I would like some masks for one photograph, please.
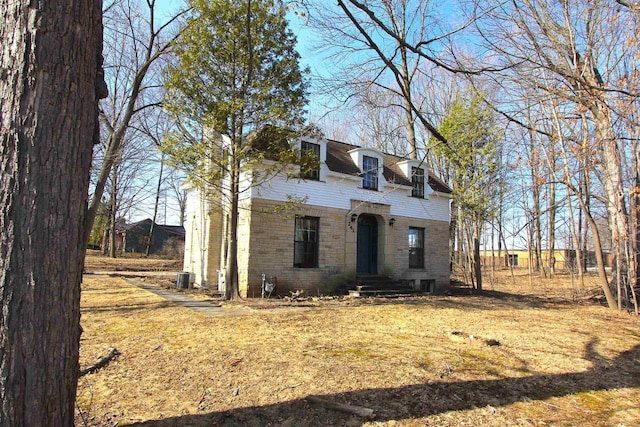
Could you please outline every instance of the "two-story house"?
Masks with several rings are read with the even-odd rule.
[[[260,296],[263,276],[277,278],[277,292],[287,295],[289,290],[304,289],[307,295],[327,294],[347,279],[362,275],[384,275],[411,283],[415,289],[436,292],[450,284],[449,250],[450,188],[428,171],[426,163],[383,153],[375,149],[360,147],[332,140],[306,138],[297,142],[300,150],[312,150],[320,160],[319,167],[294,180],[281,173],[264,184],[247,189],[240,197],[238,232],[238,279],[241,296]],[[226,221],[222,202],[208,200],[195,188],[188,193],[184,269],[195,274],[196,284],[223,288]],[[292,199],[302,201],[294,204],[286,203]]]

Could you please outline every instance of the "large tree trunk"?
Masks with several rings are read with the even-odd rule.
[[[600,284],[606,299],[609,308],[614,309],[616,308],[616,302],[615,297],[611,291],[606,272],[605,266],[605,262],[600,235],[597,225],[590,212],[585,211],[585,215],[593,230],[594,249],[595,253]]]
[[[2,78],[0,82],[0,286],[2,302],[0,318],[0,395],[1,399],[0,422],[3,426],[74,426],[74,405],[79,367],[78,359],[80,328],[80,285],[85,251],[84,224],[93,142],[97,139],[97,99],[104,96],[104,83],[100,69],[102,34],[100,1],[74,1],[52,0],[39,2],[17,0],[2,3],[0,32]]]
[[[458,229],[458,208],[455,200],[452,200],[450,207],[449,241],[449,255],[450,271],[453,272],[454,271],[454,267],[460,265],[461,255],[461,247],[462,245],[461,240],[458,240],[456,247],[456,236],[459,236]]]
[[[616,263],[616,280],[618,291],[618,308],[622,309],[623,291],[627,285],[635,282],[636,278],[635,257],[630,255],[629,246],[629,232],[630,234],[628,215],[624,198],[623,180],[619,147],[612,128],[610,113],[604,106],[599,109],[594,108],[596,114],[594,120],[596,127],[597,139],[602,149],[603,167],[603,185],[605,193],[609,224],[612,242],[612,248]]]
[[[227,247],[228,247],[225,270],[225,299],[230,300],[239,298],[237,258],[238,246],[237,242],[239,197],[238,198],[239,176],[239,164],[233,164],[232,171],[230,178],[230,187],[231,189],[229,209],[229,222]]]

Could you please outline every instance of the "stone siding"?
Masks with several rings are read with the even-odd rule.
[[[396,278],[413,281],[420,280],[425,290],[425,284],[432,281],[434,287],[430,290],[434,292],[443,292],[450,286],[449,234],[449,224],[441,221],[421,220],[409,218],[398,217],[395,226],[397,239],[395,247],[395,266],[403,266],[393,270]],[[408,268],[409,262],[408,233],[410,227],[424,228],[424,269]]]
[[[191,190],[188,209],[185,214],[186,218],[185,227],[186,232],[185,241],[185,249],[183,269],[195,274],[195,283],[200,286],[216,287],[218,282],[218,269],[220,269],[221,251],[222,221],[223,216],[220,208],[204,199],[200,192]]]
[[[290,291],[303,289],[306,295],[327,294],[347,279],[355,276],[356,264],[357,221],[351,222],[351,215],[367,214],[375,217],[378,224],[378,274],[387,274],[397,279],[435,281],[437,291],[442,291],[449,281],[448,223],[442,221],[422,220],[393,216],[395,223],[390,225],[391,218],[389,205],[353,200],[351,210],[302,205],[283,210],[281,203],[260,199],[244,200],[240,210],[238,237],[238,263],[240,291],[243,296],[260,297],[262,273],[276,278],[278,295],[288,295]],[[318,268],[294,268],[294,232],[296,215],[319,217],[319,253]],[[409,227],[425,227],[425,269],[408,269],[409,256],[408,235]]]

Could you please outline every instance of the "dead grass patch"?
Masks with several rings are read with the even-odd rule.
[[[105,256],[98,250],[88,250],[85,259],[85,271],[89,272],[100,271],[181,271],[183,263],[181,259],[172,259],[153,255],[146,257],[140,254],[129,253],[119,254],[117,258],[112,258]]]
[[[462,425],[517,426],[552,425],[635,426],[640,418],[640,325],[636,317],[617,313],[594,304],[574,304],[566,298],[552,297],[529,286],[495,282],[488,295],[442,296],[395,299],[305,301],[305,309],[295,308],[295,303],[246,301],[244,305],[260,307],[246,315],[203,317],[116,278],[86,276],[83,286],[82,313],[81,367],[88,366],[114,346],[123,354],[104,368],[81,379],[78,388],[78,425],[109,426],[130,424],[147,426],[274,425],[292,426],[347,425],[458,426]],[[375,419],[365,419],[316,406],[304,400],[309,395],[375,410]],[[499,347],[449,340],[452,330],[499,341]]]

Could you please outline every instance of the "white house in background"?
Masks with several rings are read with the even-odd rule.
[[[415,289],[436,292],[448,286],[450,281],[449,250],[450,188],[428,171],[425,163],[383,153],[375,149],[360,147],[328,139],[304,138],[297,143],[300,150],[313,150],[320,158],[319,168],[295,179],[279,174],[265,184],[248,189],[241,195],[238,231],[238,278],[241,295],[251,297],[261,295],[263,275],[276,278],[276,292],[287,295],[290,290],[304,289],[307,294],[326,294],[349,279],[364,275],[383,275],[412,284]],[[197,189],[189,189],[187,202],[184,270],[195,274],[196,285],[223,288],[226,217],[221,197],[214,201],[208,200]],[[305,200],[289,209],[277,209],[292,198]]]

